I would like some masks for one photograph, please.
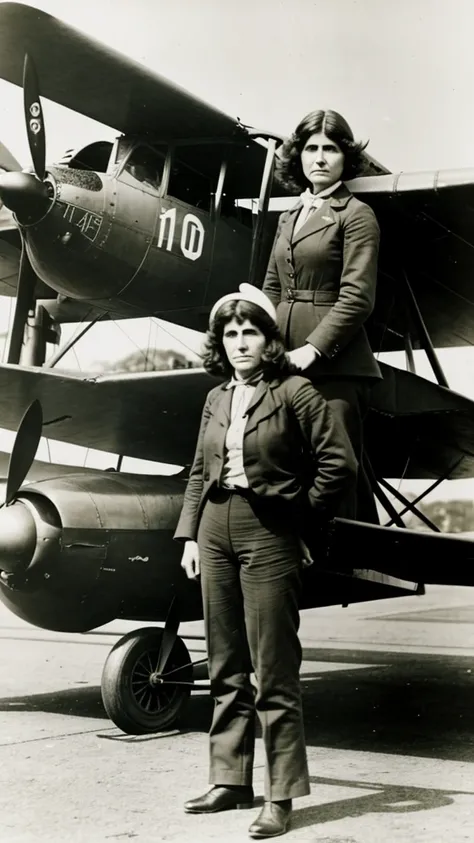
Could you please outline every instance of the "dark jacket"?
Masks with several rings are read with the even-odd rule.
[[[277,307],[278,324],[287,347],[293,349],[310,342],[324,355],[306,372],[312,380],[319,376],[380,377],[380,370],[371,350],[363,324],[373,310],[376,291],[379,227],[372,209],[352,195],[345,185],[341,185],[324,203],[320,209],[312,213],[301,228],[293,235],[294,224],[302,205],[301,201],[293,208],[280,216],[276,237],[262,289]],[[300,290],[308,300],[299,302]]]
[[[299,376],[291,376],[285,379],[263,380],[259,382],[248,408],[243,444],[244,469],[252,492],[262,498],[288,502],[294,513],[303,516],[309,504],[316,517],[326,518],[332,515],[342,496],[350,493],[354,485],[357,470],[355,456],[344,429],[337,421],[326,402],[307,379]],[[191,469],[181,514],[175,534],[176,539],[196,539],[199,521],[204,503],[211,487],[220,482],[225,454],[225,438],[230,421],[231,391],[222,384],[211,390],[207,397],[203,412],[194,461]]]

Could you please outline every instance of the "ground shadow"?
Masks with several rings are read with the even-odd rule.
[[[311,785],[325,785],[365,790],[374,789],[375,793],[357,795],[312,807],[293,810],[292,829],[318,825],[348,818],[356,818],[375,813],[409,813],[435,809],[452,804],[455,796],[460,794],[460,791],[452,791],[433,788],[424,788],[396,785],[389,785],[370,782],[317,777],[311,777]]]
[[[305,651],[305,661],[341,663],[341,670],[315,670],[302,675],[306,737],[308,745],[358,751],[380,752],[474,762],[474,675],[471,671],[472,660],[468,657],[409,654],[375,651],[314,649]],[[100,688],[95,685],[76,688],[59,689],[55,692],[0,698],[0,712],[37,711],[101,719],[110,724],[102,703]],[[206,692],[193,693],[183,710],[177,727],[180,732],[208,732],[214,703]],[[150,740],[157,736],[145,736]]]
[[[102,701],[100,687],[94,686],[88,686],[79,688],[63,689],[47,693],[10,697],[0,699],[0,711],[17,713],[21,711],[29,712],[38,711],[49,713],[104,719],[108,719]]]
[[[365,666],[326,672],[322,670],[302,675],[306,737],[309,745],[467,761],[474,761],[474,675],[471,671],[472,659],[466,657],[392,653],[376,651],[330,651],[319,650],[305,653],[317,661],[352,663]]]

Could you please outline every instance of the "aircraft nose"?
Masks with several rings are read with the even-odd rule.
[[[19,172],[5,172],[0,175],[0,197],[5,205],[15,213],[20,223],[30,224],[42,218],[47,211],[52,197],[52,185],[48,182],[41,182],[33,173]]]
[[[18,501],[0,509],[0,570],[9,573],[18,573],[26,570],[33,558],[35,552],[37,540],[37,532],[34,517],[25,505]]]

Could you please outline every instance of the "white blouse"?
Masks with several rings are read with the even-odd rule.
[[[247,420],[246,412],[256,388],[256,383],[248,383],[233,378],[226,388],[234,390],[231,405],[231,421],[226,435],[225,444],[226,449],[221,482],[221,486],[228,489],[243,488],[250,488],[245,472],[243,462],[243,442],[244,432]]]

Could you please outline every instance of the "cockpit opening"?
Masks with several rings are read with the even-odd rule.
[[[59,163],[72,169],[93,171],[103,173],[107,172],[113,145],[111,141],[97,141],[86,146],[80,150],[68,150]]]
[[[165,146],[152,148],[145,144],[139,144],[133,148],[126,161],[122,175],[125,173],[129,175],[133,181],[137,182],[142,186],[158,190],[162,181],[164,166],[167,150]]]

